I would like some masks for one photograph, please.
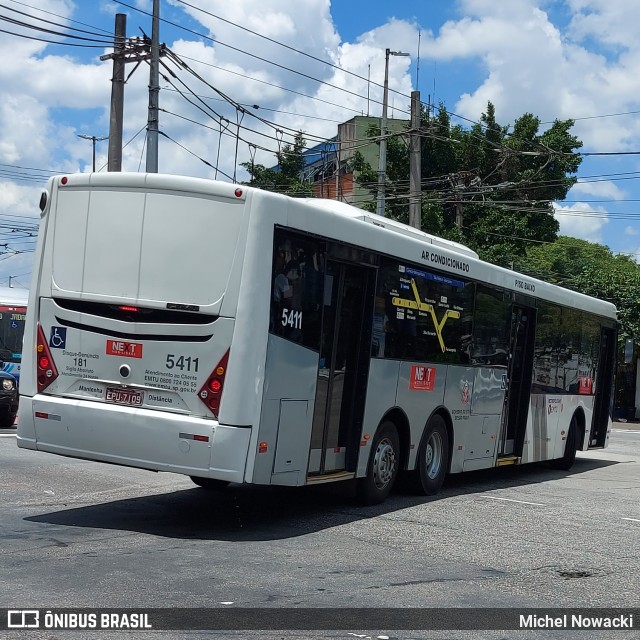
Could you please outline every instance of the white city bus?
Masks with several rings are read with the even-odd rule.
[[[421,493],[437,493],[446,474],[543,460],[568,469],[579,451],[608,445],[616,336],[615,306],[485,263],[470,249],[335,201],[293,198],[227,183],[167,175],[110,173],[53,177],[41,199],[42,214],[26,329],[17,445],[61,455],[188,475],[200,486],[217,489],[231,482],[297,486],[355,478],[364,503],[383,501],[400,473]]]

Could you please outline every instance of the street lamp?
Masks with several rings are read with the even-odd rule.
[[[386,169],[387,133],[387,114],[388,92],[388,78],[389,56],[400,56],[407,57],[411,54],[397,51],[392,51],[387,48],[385,54],[385,68],[384,85],[383,100],[381,124],[381,135],[379,153],[378,184],[376,212],[379,216],[384,216],[385,206],[385,191]]]
[[[97,171],[96,170],[96,141],[102,141],[108,139],[108,136],[100,136],[100,137],[84,135],[85,134],[78,134],[77,133],[78,137],[92,141],[93,151],[93,172]]]

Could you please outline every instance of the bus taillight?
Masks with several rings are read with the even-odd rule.
[[[229,355],[229,349],[216,366],[199,393],[199,397],[215,416],[218,417],[219,408],[224,385]]]
[[[37,384],[38,392],[41,392],[53,382],[59,375],[48,346],[41,326],[38,324],[37,333]]]

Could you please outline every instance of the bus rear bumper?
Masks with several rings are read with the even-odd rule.
[[[152,410],[118,406],[90,401],[37,395],[20,397],[17,443],[19,447],[61,455],[145,469],[178,473],[185,475],[207,477],[233,482],[243,482],[251,431],[251,427],[238,427],[220,424],[216,421]]]

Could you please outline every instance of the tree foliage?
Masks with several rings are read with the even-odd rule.
[[[426,111],[422,112],[421,139],[422,228],[426,231],[463,242],[477,251],[486,260],[508,267],[533,241],[553,241],[557,235],[558,225],[553,215],[553,201],[563,199],[576,180],[574,176],[582,159],[576,152],[582,145],[581,141],[569,133],[574,121],[557,121],[540,134],[540,119],[529,113],[523,115],[510,127],[496,122],[494,105],[489,102],[478,123],[467,129],[457,125],[452,127],[449,114],[442,106],[434,117]],[[387,155],[386,216],[408,222],[408,199],[409,151],[403,136],[389,138]],[[357,154],[353,164],[359,175],[358,182],[375,196],[377,192],[377,171],[365,163],[361,155]],[[463,227],[456,227],[456,214],[462,214]],[[370,135],[376,135],[380,132],[372,128]]]
[[[305,164],[303,153],[306,143],[302,132],[297,132],[293,144],[286,144],[276,153],[277,163],[276,168],[268,168],[263,165],[250,162],[241,163],[242,167],[246,169],[250,177],[249,181],[242,183],[247,185],[281,193],[295,197],[309,197],[313,196],[312,186],[302,181],[301,177]]]

